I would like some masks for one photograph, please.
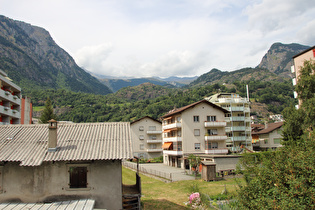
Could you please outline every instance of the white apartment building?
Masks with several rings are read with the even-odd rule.
[[[21,114],[21,88],[12,82],[10,78],[8,78],[8,76],[4,71],[0,70],[0,125],[11,124],[20,124]]]
[[[245,98],[241,98],[238,94],[232,93],[220,93],[211,96],[205,99],[227,110],[228,112],[225,116],[225,120],[227,124],[226,129],[227,138],[226,142],[226,146],[233,152],[240,152],[244,148],[252,150],[251,127],[251,123],[249,101]]]
[[[313,62],[315,59],[315,46],[312,47],[294,56],[293,57],[293,63],[294,63],[291,67],[291,73],[293,74],[293,78],[292,81],[293,85],[296,85],[299,78],[301,67],[304,66],[304,62],[312,60]],[[297,92],[294,91],[294,97],[297,98]],[[299,105],[296,105],[296,108],[298,108],[300,104],[301,106],[301,102],[299,99]]]
[[[133,150],[133,155],[142,159],[147,159],[156,158],[162,156],[162,126],[161,122],[152,118],[148,116],[141,118],[131,123],[131,130]]]
[[[226,147],[226,142],[227,137],[225,131],[226,122],[225,121],[225,115],[228,111],[206,100],[202,100],[184,107],[172,110],[162,117],[163,143],[163,163],[170,166],[189,169],[189,162],[186,158],[191,154],[200,155],[208,154],[209,155],[223,155],[228,153],[228,149]]]

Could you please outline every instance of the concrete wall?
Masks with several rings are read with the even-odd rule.
[[[282,141],[282,136],[281,132],[282,128],[283,127],[279,128],[273,131],[268,134],[260,135],[259,138],[262,139],[267,139],[268,141],[266,144],[264,140],[260,140],[260,147],[265,149],[272,148],[280,147],[283,145],[279,144],[275,144],[274,141],[276,139],[281,139]]]
[[[17,163],[9,162],[0,167],[2,174],[0,182],[1,186],[0,190],[0,202],[12,201],[21,202],[41,202],[67,200],[71,200],[83,198],[90,198],[96,200],[95,207],[97,208],[114,209],[122,209],[122,185],[121,160],[116,160],[114,161],[97,161],[68,163],[64,162],[57,162],[53,163],[49,162],[44,162],[41,166],[33,167],[22,167]],[[88,167],[87,178],[88,188],[73,189],[75,188],[69,188],[69,166],[74,165],[80,165],[84,164]]]

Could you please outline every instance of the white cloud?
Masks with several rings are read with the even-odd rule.
[[[315,5],[312,0],[186,0],[163,0],[155,1],[135,0],[131,1],[119,0],[115,1],[83,0],[44,0],[31,0],[27,1],[15,0],[0,0],[0,13],[11,18],[24,21],[47,29],[58,44],[74,57],[77,63],[92,72],[115,76],[183,76],[200,75],[214,68],[229,71],[244,67],[255,67],[271,45],[275,42],[308,44],[313,46],[315,41],[312,35],[315,24]]]

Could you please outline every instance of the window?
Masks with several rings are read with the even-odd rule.
[[[200,129],[194,129],[194,135],[196,136],[200,136]]]
[[[149,126],[149,131],[156,131],[156,126]]]
[[[150,149],[156,149],[157,147],[157,145],[155,144],[151,144],[150,147]]]
[[[177,117],[176,120],[177,122],[181,122],[181,117]]]
[[[207,141],[206,146],[207,149],[209,150],[213,149],[217,149],[218,147],[218,143],[216,142],[211,142]]]
[[[69,187],[72,188],[87,188],[87,175],[88,169],[87,171],[87,166],[70,166],[69,169],[70,180]]]
[[[207,120],[208,122],[212,122],[216,121],[216,116],[207,116]]]
[[[195,143],[195,150],[200,150],[200,143]]]
[[[193,121],[195,122],[199,122],[199,116],[193,116]]]
[[[217,129],[208,129],[207,131],[208,135],[217,135],[218,133]]]
[[[139,126],[139,131],[144,131],[144,126]]]
[[[268,139],[264,139],[264,144],[268,144]]]
[[[144,150],[144,144],[140,144],[140,150]]]
[[[139,139],[142,140],[144,140],[144,135],[139,135]]]
[[[274,144],[280,144],[281,139],[277,138],[278,139],[274,139]]]
[[[150,135],[149,138],[151,140],[156,140],[157,138],[157,136],[155,135]]]

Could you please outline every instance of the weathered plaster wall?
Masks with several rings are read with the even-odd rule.
[[[121,162],[117,160],[115,161],[101,161],[79,162],[72,162],[72,164],[87,164],[88,169],[87,176],[88,187],[85,189],[69,189],[69,177],[68,166],[71,165],[70,162],[57,162],[53,163],[49,162],[44,162],[41,166],[33,167],[22,167],[17,163],[8,162],[2,166],[2,183],[0,197],[0,202],[9,201],[34,202],[42,202],[66,200],[85,198],[90,198],[96,200],[95,207],[97,208],[114,209],[122,209],[122,185]]]

